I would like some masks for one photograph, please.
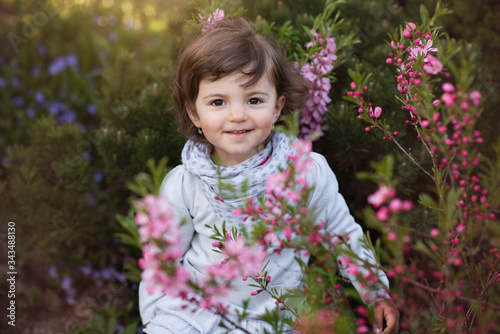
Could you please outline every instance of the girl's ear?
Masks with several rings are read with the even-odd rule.
[[[201,127],[201,123],[199,118],[196,113],[191,110],[187,104],[186,103],[185,107],[189,117],[196,127]]]
[[[276,103],[275,111],[274,116],[274,122],[276,122],[280,117],[281,113],[286,101],[286,97],[283,95],[281,95],[278,99]]]

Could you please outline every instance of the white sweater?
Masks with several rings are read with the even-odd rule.
[[[213,210],[202,190],[198,177],[186,171],[183,165],[179,165],[168,174],[163,182],[160,193],[167,197],[177,216],[180,220],[184,219],[188,222],[182,226],[182,241],[184,254],[182,265],[195,276],[203,274],[204,268],[207,264],[220,263],[223,259],[222,255],[213,251],[211,236],[214,232],[204,225],[218,225],[219,231],[223,224]],[[347,233],[350,237],[350,245],[354,252],[374,263],[374,256],[363,248],[359,240],[363,235],[363,231],[350,214],[344,199],[338,191],[338,183],[334,174],[324,157],[317,153],[311,153],[313,162],[311,170],[308,174],[308,183],[314,187],[310,199],[310,208],[314,209],[316,221],[325,223],[333,235],[343,235]],[[300,268],[295,258],[296,254],[291,249],[282,251],[281,255],[274,254],[269,256],[270,261],[266,269],[272,278],[270,287],[287,289],[299,286],[302,277]],[[263,313],[266,308],[274,308],[276,302],[265,293],[254,296],[249,295],[256,289],[248,285],[251,280],[246,281],[240,280],[235,280],[229,300],[232,306],[240,308],[244,299],[250,299],[249,310],[252,317]],[[141,283],[139,291],[139,305],[143,323],[149,323],[162,309],[169,308],[169,299],[173,308],[179,307],[178,302],[168,298],[164,299],[161,295],[149,295]],[[369,297],[364,300],[369,305],[379,300],[389,298],[385,288],[369,292]],[[356,288],[360,292],[360,286],[356,280],[347,273],[345,269],[340,268],[341,275],[351,280]],[[389,284],[384,272],[378,271],[382,283],[387,289]],[[158,303],[162,303],[161,307],[156,307]]]

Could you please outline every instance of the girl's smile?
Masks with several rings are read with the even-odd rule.
[[[273,125],[278,119],[286,99],[282,96],[278,97],[274,86],[265,74],[255,85],[248,87],[242,86],[246,77],[240,73],[233,73],[215,81],[204,80],[200,82],[198,95],[195,102],[195,112],[188,109],[189,116],[195,125],[202,130],[205,137],[213,146],[213,155],[222,166],[230,166],[238,164],[246,160],[263,149],[270,134]]]

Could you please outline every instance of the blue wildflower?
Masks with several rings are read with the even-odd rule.
[[[86,265],[83,267],[79,267],[80,271],[86,276],[90,276],[90,275],[92,272],[92,268],[91,263],[90,261],[86,261]]]
[[[81,154],[82,158],[87,161],[90,162],[92,159],[91,155],[87,152],[85,152]]]
[[[4,167],[8,167],[12,161],[9,157],[5,156],[4,156],[1,161],[1,163]]]
[[[99,172],[94,172],[93,177],[93,179],[95,183],[99,183],[102,182],[103,178],[104,178],[103,173]]]
[[[66,106],[63,104],[57,101],[56,101],[49,104],[48,109],[49,113],[53,116],[56,116],[57,114],[66,110]]]
[[[3,78],[0,78],[0,87],[5,87],[7,84],[7,80]]]
[[[11,99],[11,100],[15,105],[19,107],[23,107],[25,103],[25,101],[23,97],[22,96],[18,96]]]
[[[57,119],[60,124],[65,123],[73,122],[76,120],[76,116],[74,112],[70,110],[63,112],[59,115]]]
[[[116,31],[111,31],[108,35],[108,40],[111,42],[115,42],[117,40],[118,36]]]
[[[11,83],[13,87],[15,87],[19,86],[20,82],[21,82],[19,78],[18,77],[14,77],[11,79]]]
[[[95,104],[91,103],[87,106],[87,112],[91,115],[95,115],[97,112],[97,106],[96,108]]]
[[[49,65],[48,70],[49,74],[53,76],[56,75],[65,69],[67,65],[66,64],[66,59],[63,57],[58,57]]]
[[[35,111],[34,109],[30,107],[30,109],[29,107],[26,111],[26,115],[27,113],[28,118],[33,119],[35,116]]]
[[[67,292],[72,290],[73,279],[71,276],[63,275],[61,283],[61,288]]]
[[[112,278],[114,276],[115,272],[114,268],[112,267],[109,267],[101,269],[101,277],[106,280],[108,280]]]
[[[116,334],[121,334],[125,329],[125,327],[119,324],[117,324],[115,328],[115,331],[118,333]]]
[[[67,55],[65,61],[66,59],[66,64],[71,67],[75,70],[79,69],[78,68],[78,57],[73,53],[71,53]]]
[[[42,44],[38,44],[37,49],[39,55],[43,57],[47,55],[47,51],[46,47]]]
[[[53,278],[57,278],[58,276],[58,270],[56,266],[51,266],[48,271],[48,275]]]
[[[40,104],[43,104],[41,103],[45,102],[45,94],[44,96],[43,92],[37,91],[35,94],[35,101]]]

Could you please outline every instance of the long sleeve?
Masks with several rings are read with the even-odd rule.
[[[186,194],[186,189],[192,189],[193,185],[192,177],[188,174],[182,166],[176,166],[165,178],[160,189],[160,194],[166,197],[168,202],[174,211],[177,219],[183,222],[181,228],[182,250],[183,255],[189,249],[194,233],[193,223],[191,219],[192,201],[189,200],[190,196]],[[141,281],[139,288],[139,306],[141,318],[144,324],[148,323],[155,315],[155,304],[164,296],[159,293],[150,294],[146,291],[144,282]],[[178,260],[183,261],[182,258]]]
[[[316,220],[324,222],[330,232],[334,235],[349,235],[349,243],[354,253],[359,254],[361,258],[368,260],[372,264],[376,264],[374,254],[363,246],[360,240],[363,236],[363,231],[360,225],[356,223],[349,211],[348,207],[338,188],[338,182],[333,172],[329,166],[325,158],[321,155],[316,153],[312,153],[313,163],[313,168],[309,176],[309,180],[314,186],[310,201],[310,205],[316,215]],[[387,290],[389,285],[388,279],[382,270],[378,270],[377,274],[381,283],[377,289],[373,290],[365,291],[364,286],[356,279],[355,275],[350,274],[344,265],[339,263],[339,269],[342,276],[351,280],[354,286],[366,303],[370,305],[379,300],[388,298]]]

